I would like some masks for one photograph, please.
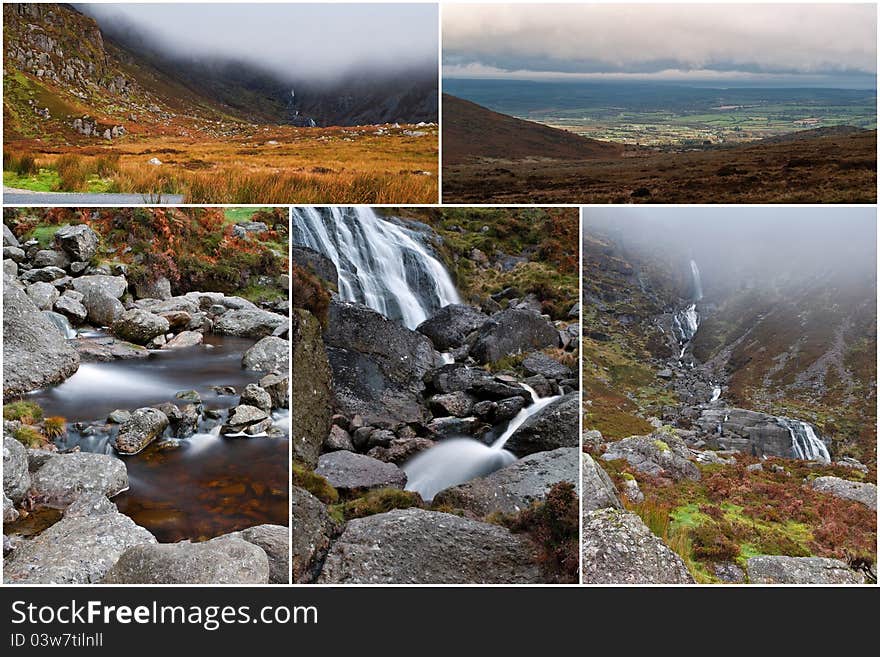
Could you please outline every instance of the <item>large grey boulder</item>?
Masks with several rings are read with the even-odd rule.
[[[603,468],[587,453],[582,453],[582,489],[581,494],[583,511],[587,512],[605,508],[611,508],[622,509],[623,507],[614,484]]]
[[[67,225],[60,228],[55,234],[55,243],[71,256],[74,261],[89,261],[95,256],[99,242],[99,236],[91,228],[84,224],[77,225]]]
[[[489,317],[479,310],[471,306],[458,304],[450,304],[440,309],[430,318],[418,326],[416,330],[430,338],[435,348],[441,351],[446,351],[457,348],[463,345],[468,335],[488,321]]]
[[[253,544],[263,549],[267,556],[269,563],[269,583],[276,584],[289,584],[290,551],[290,529],[285,526],[269,524],[264,524],[247,528],[243,530],[224,535],[228,537],[235,537]]]
[[[31,484],[26,448],[14,438],[10,436],[4,436],[3,443],[3,491],[14,503],[18,503],[26,496]]]
[[[330,545],[331,539],[337,531],[337,525],[330,516],[325,505],[310,493],[294,485],[292,489],[292,530],[293,534],[292,557],[293,583],[304,583],[313,581],[317,575],[317,568]]]
[[[127,288],[127,282],[124,276],[112,276],[100,275],[90,275],[74,278],[72,283],[73,289],[87,297],[89,293],[98,291],[103,292],[116,299],[120,299],[124,295]]]
[[[10,246],[15,247],[20,247],[19,241],[12,232],[4,222],[3,227],[3,246],[6,247]]]
[[[275,330],[288,323],[288,319],[281,315],[271,312],[254,308],[245,308],[238,310],[230,310],[219,317],[214,325],[214,331],[219,334],[253,338],[257,339],[272,335]]]
[[[526,420],[507,441],[505,448],[520,457],[537,452],[557,449],[561,447],[579,447],[579,430],[580,396],[578,392],[572,392],[552,402]]]
[[[582,583],[587,584],[692,584],[694,581],[681,558],[652,533],[638,515],[612,507],[584,513],[582,527]]]
[[[125,309],[121,302],[111,294],[104,290],[95,287],[88,289],[83,295],[82,303],[87,312],[87,317],[89,321],[97,326],[111,326],[124,315]]]
[[[268,336],[261,339],[247,350],[242,357],[242,365],[245,369],[254,371],[286,373],[289,369],[290,363],[291,345],[289,341],[278,337]]]
[[[438,364],[439,356],[428,338],[404,326],[361,304],[332,301],[324,339],[333,375],[333,385],[337,406],[340,412],[351,417],[359,414],[369,425],[394,427],[407,423],[425,422],[429,419],[427,410],[422,403],[425,375]]]
[[[59,292],[52,284],[44,282],[36,282],[27,286],[25,291],[34,303],[37,308],[41,310],[51,310],[55,302],[59,296]]]
[[[286,372],[284,373],[271,373],[261,378],[259,384],[271,397],[273,408],[289,408],[290,386],[290,379]]]
[[[525,372],[529,375],[539,375],[551,380],[562,380],[572,377],[572,369],[566,366],[544,353],[540,352],[534,352],[527,355],[523,360],[521,364]]]
[[[559,482],[568,482],[577,487],[578,481],[579,449],[572,447],[553,450],[529,455],[484,477],[474,479],[464,484],[441,491],[433,499],[433,503],[468,510],[482,517],[497,512],[509,514],[519,512],[544,499],[551,488]]]
[[[551,322],[532,310],[520,309],[508,309],[495,314],[479,328],[477,338],[470,350],[470,354],[478,363],[492,363],[505,356],[558,345],[559,339],[558,332]]]
[[[271,411],[273,404],[272,398],[269,393],[257,384],[248,384],[241,393],[240,404],[252,406],[257,408],[267,413]]]
[[[165,350],[189,348],[202,344],[204,340],[204,336],[201,332],[195,331],[182,331],[160,347]]]
[[[21,276],[22,281],[26,284],[37,282],[44,282],[51,283],[65,278],[66,272],[61,268],[53,266],[38,268],[34,268],[23,272]]]
[[[653,476],[670,478],[676,481],[684,479],[698,480],[702,477],[699,468],[688,459],[689,453],[684,441],[674,434],[659,432],[648,436],[634,436],[610,443],[600,458],[607,460],[625,459],[636,470]]]
[[[70,260],[65,253],[55,250],[47,249],[38,251],[34,255],[32,261],[33,266],[38,268],[49,267],[56,267],[62,269],[67,269],[71,264]]]
[[[814,490],[840,498],[858,502],[876,511],[877,507],[877,488],[875,484],[855,482],[832,476],[824,476],[813,479],[809,484]]]
[[[291,423],[293,432],[292,443],[293,458],[312,468],[316,466],[323,442],[327,437],[331,426],[332,408],[331,371],[318,320],[305,310],[294,309],[292,315],[293,379],[292,383],[293,397],[297,402],[293,404]],[[283,385],[278,381],[272,398],[277,400],[282,392],[278,389]]]
[[[756,556],[748,559],[746,568],[750,584],[864,584],[864,576],[850,569],[846,563],[835,559],[811,557],[765,556]]]
[[[74,298],[66,295],[63,295],[56,300],[54,304],[54,310],[67,316],[72,323],[77,324],[82,323],[88,317],[88,311],[82,303]]]
[[[103,578],[103,584],[265,584],[269,582],[270,571],[267,553],[259,546],[234,536],[222,536],[200,543],[181,542],[170,544],[144,544],[135,546],[125,551]]]
[[[475,521],[444,513],[412,508],[405,510],[397,510],[350,521],[342,534],[333,544],[327,555],[318,582],[323,583],[350,584],[433,584],[437,583],[524,584],[543,582],[544,577],[534,558],[534,548],[527,538],[514,534],[502,527]]]
[[[431,376],[431,387],[439,393],[450,393],[471,390],[476,390],[493,381],[493,376],[485,370],[469,366],[462,363],[451,363],[434,370]]]
[[[172,292],[170,282],[166,277],[161,276],[154,280],[141,281],[135,284],[135,294],[139,299],[148,298],[162,300],[167,300],[172,298]]]
[[[37,307],[17,282],[4,276],[3,297],[3,397],[16,395],[63,381],[77,370],[79,365],[79,356],[53,324]]]
[[[225,436],[254,436],[264,434],[272,424],[272,420],[268,412],[258,407],[245,404],[241,404],[231,410],[226,422],[220,432]]]
[[[113,332],[119,337],[132,343],[144,345],[157,336],[165,334],[169,329],[169,323],[167,319],[144,310],[133,308],[125,312],[112,326]]]
[[[379,488],[404,488],[407,480],[406,474],[396,465],[377,460],[368,456],[347,451],[337,451],[321,455],[318,462],[315,472],[323,477],[335,488],[341,493],[345,494]]]
[[[35,500],[49,506],[60,508],[67,507],[83,494],[94,493],[108,497],[112,497],[129,488],[126,465],[119,459],[110,455],[80,452],[80,453],[59,454],[52,457],[32,475],[31,494]]]
[[[136,454],[163,434],[169,423],[168,417],[162,412],[155,408],[145,407],[134,410],[121,426],[115,442],[116,450],[123,454]]]
[[[80,515],[84,511],[67,516],[32,539],[21,543],[4,563],[4,582],[19,584],[91,584],[100,582],[106,573],[126,550],[138,545],[154,544],[157,540],[145,529],[135,524],[129,517],[115,511],[115,505],[108,507],[96,506],[91,514]]]

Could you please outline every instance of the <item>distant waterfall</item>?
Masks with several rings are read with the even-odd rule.
[[[414,328],[444,306],[461,301],[446,268],[430,253],[414,231],[392,222],[379,218],[370,207],[293,208],[293,243],[318,251],[334,262],[338,273],[338,290],[342,300],[362,303],[392,319],[400,319],[408,328]]]
[[[788,430],[792,440],[792,451],[795,458],[804,460],[817,461],[827,464],[831,462],[830,454],[825,444],[816,434],[813,426],[805,422],[784,417],[777,417],[779,423]]]
[[[702,283],[699,269],[695,261],[691,260],[690,265],[692,280],[692,290],[691,303],[683,310],[676,312],[673,318],[673,330],[680,347],[679,360],[683,359],[689,344],[695,335],[700,325],[700,317],[695,306],[703,297]]]
[[[701,278],[699,269],[695,261],[691,259],[690,264],[692,279],[692,300],[695,302],[700,301],[703,297],[703,292]]]

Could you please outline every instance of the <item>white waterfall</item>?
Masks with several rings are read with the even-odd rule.
[[[489,446],[471,438],[456,438],[443,440],[433,447],[417,455],[402,466],[407,476],[406,490],[418,492],[424,500],[431,501],[436,494],[445,489],[491,473],[514,462],[516,458],[513,454],[504,449],[505,444],[517,429],[529,418],[560,397],[559,395],[541,399],[531,387],[522,384],[529,392],[532,397],[533,403],[523,409],[510,421],[503,434]]]
[[[461,301],[447,270],[422,242],[415,231],[381,218],[368,206],[315,208],[299,207],[293,209],[293,243],[310,248],[323,254],[336,265],[338,276],[338,293],[343,300],[362,303],[392,319],[399,319],[409,328],[415,328],[444,306]]]
[[[784,417],[778,417],[778,422],[788,430],[792,440],[792,451],[795,458],[805,460],[816,461],[827,464],[831,462],[830,454],[824,442],[816,434],[813,426],[805,422]]]
[[[712,396],[710,400],[710,403],[714,403],[714,402],[719,400],[722,392],[722,388],[718,386],[714,386]]]
[[[692,277],[692,300],[696,302],[701,300],[703,297],[703,292],[700,272],[696,262],[692,259],[690,262],[690,266]]]

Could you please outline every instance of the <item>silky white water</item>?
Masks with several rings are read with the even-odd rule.
[[[805,422],[783,417],[778,417],[780,424],[788,429],[792,442],[792,451],[795,458],[826,463],[831,463],[830,454],[824,442],[816,434],[813,426]]]
[[[391,319],[399,319],[409,328],[414,328],[444,306],[461,301],[448,272],[419,239],[415,232],[393,222],[378,217],[371,208],[359,206],[344,208],[293,208],[293,243],[319,251],[333,262],[337,270],[339,295],[344,300],[362,303]]]
[[[530,387],[523,385],[529,392],[532,397],[533,403],[523,409],[511,420],[502,435],[489,446],[470,438],[453,438],[444,440],[428,450],[419,454],[402,466],[407,476],[406,490],[418,492],[424,500],[430,501],[441,491],[493,472],[516,461],[516,457],[503,447],[517,429],[530,417],[560,397],[560,395],[542,398]]]
[[[710,403],[714,403],[715,401],[719,400],[721,395],[722,391],[721,387],[715,386],[713,390],[712,396],[710,400]]]

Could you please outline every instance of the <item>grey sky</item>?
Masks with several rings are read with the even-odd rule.
[[[199,3],[107,4],[76,4],[78,9],[96,18],[103,27],[116,20],[123,20],[145,35],[151,36],[172,53],[196,57],[222,57],[257,62],[278,71],[302,77],[334,76],[359,68],[397,69],[413,66],[436,65],[438,44],[437,8],[430,4],[251,4]]]
[[[876,75],[876,6],[867,4],[810,5],[806,4],[608,4],[517,4],[443,5],[443,55],[445,77],[491,77],[603,79],[642,77],[665,79],[773,78],[779,76]]]

